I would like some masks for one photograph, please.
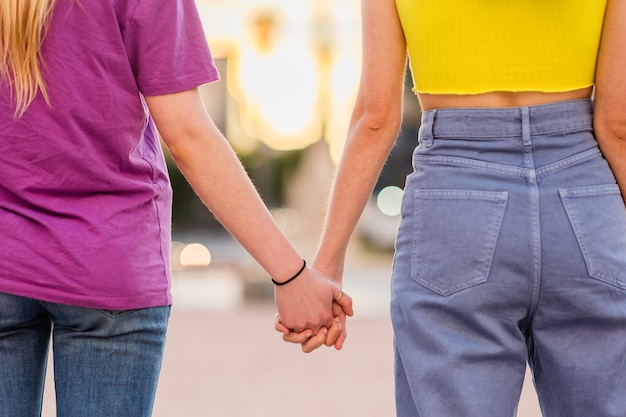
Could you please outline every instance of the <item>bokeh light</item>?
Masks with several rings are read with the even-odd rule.
[[[210,265],[211,261],[211,255],[209,250],[203,245],[199,243],[192,243],[185,246],[180,252],[180,265],[183,267],[205,267]]]
[[[404,192],[402,189],[396,186],[387,186],[380,191],[377,196],[376,203],[377,201],[377,206],[382,213],[388,216],[396,216],[400,214],[401,208],[401,203]]]

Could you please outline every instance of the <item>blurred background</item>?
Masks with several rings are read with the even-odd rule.
[[[394,415],[392,334],[388,314],[391,260],[404,179],[411,169],[410,153],[415,145],[420,116],[419,105],[411,90],[410,75],[405,93],[405,114],[401,133],[360,222],[348,254],[344,284],[346,290],[354,299],[355,317],[348,322],[349,337],[343,352],[323,348],[307,356],[301,353],[298,346],[285,344],[274,330],[273,288],[267,275],[225,231],[200,202],[168,156],[168,162],[174,194],[172,263],[174,303],[164,363],[154,413],[154,417],[179,416],[255,417],[272,416],[385,417]],[[340,157],[359,80],[361,56],[360,0],[196,0],[221,80],[201,88],[208,111],[232,145],[281,227],[308,260],[314,255],[335,167]],[[530,382],[527,378],[518,416],[539,417]],[[51,380],[45,391],[44,417],[54,417],[54,398]]]
[[[234,147],[263,197],[288,235],[308,247],[318,236],[333,171],[342,151],[352,107],[357,92],[361,61],[360,1],[356,0],[315,0],[292,2],[284,0],[197,0],[210,46],[221,75],[220,81],[202,87],[203,96],[210,114]],[[404,178],[411,168],[407,153],[413,148],[420,114],[417,102],[408,87],[407,113],[401,136],[372,198],[368,213],[359,229],[359,238],[376,250],[391,251],[399,203]],[[222,232],[221,227],[196,197],[170,159],[170,171],[175,194],[173,221],[176,238],[188,244],[190,235],[215,236]]]

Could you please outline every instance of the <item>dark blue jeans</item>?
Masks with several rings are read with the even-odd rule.
[[[57,417],[147,417],[151,415],[161,362],[170,307],[161,307],[123,311],[111,311],[56,304],[0,293],[0,417],[40,417],[49,341],[52,332],[57,412]]]
[[[543,414],[547,417],[626,417],[626,214],[626,208],[614,177],[597,146],[592,127],[593,104],[588,99],[531,107],[496,109],[449,109],[424,112],[418,145],[413,155],[414,171],[407,179],[392,277],[392,320],[395,334],[397,411],[399,417],[511,417],[515,415],[528,357]]]

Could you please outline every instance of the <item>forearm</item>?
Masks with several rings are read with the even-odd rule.
[[[599,83],[596,87],[596,95],[594,113],[594,131],[596,139],[604,157],[607,161],[615,177],[625,201],[626,201],[626,100],[621,92],[626,93],[626,76],[620,86],[620,82],[612,83],[607,83],[602,77]],[[601,74],[605,71],[600,70]]]
[[[599,146],[615,177],[623,198],[626,202],[626,122],[621,128],[616,126],[614,129],[607,129],[600,127],[596,127],[596,136]]]
[[[221,223],[272,277],[280,281],[284,280],[297,271],[302,262],[301,258],[276,224],[246,173],[239,160],[226,141],[218,132],[208,136],[205,131],[204,136],[184,140],[184,146],[178,147],[172,146],[170,150],[177,165],[199,197]]]
[[[198,91],[194,90],[164,96],[146,97],[147,104],[165,143],[169,149],[177,165],[198,196],[224,226],[271,276],[280,281],[291,277],[302,266],[302,259],[276,224],[256,190],[232,148],[206,112]]]
[[[357,116],[349,131],[347,142],[338,169],[330,202],[325,226],[316,258],[316,267],[328,274],[336,280],[340,280],[345,255],[351,236],[368,201],[397,135],[400,122],[400,105],[397,112],[391,115],[389,120],[382,124],[371,123],[371,119],[367,115]]]
[[[608,0],[596,72],[594,123],[595,135],[603,154],[615,176],[623,197],[626,201],[626,68],[624,64],[626,60],[626,27],[623,22],[626,17],[626,2],[621,0]]]
[[[335,180],[325,227],[316,259],[315,266],[337,281],[341,280],[344,259],[349,241],[374,187],[398,133],[402,116],[402,105],[406,58],[406,44],[394,0],[362,0],[363,61],[359,91],[355,104],[345,147]]]

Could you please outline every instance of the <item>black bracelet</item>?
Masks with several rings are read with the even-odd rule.
[[[304,270],[306,267],[306,260],[303,259],[303,264],[299,271],[297,273],[287,280],[283,282],[278,282],[272,278],[271,279],[271,280],[275,285],[280,286],[285,285],[297,278]]]

